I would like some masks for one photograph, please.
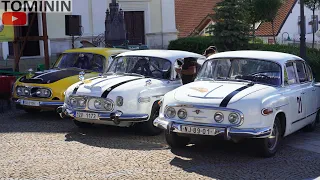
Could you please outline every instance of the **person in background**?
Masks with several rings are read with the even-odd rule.
[[[212,55],[217,53],[217,48],[214,46],[209,46],[205,51],[203,55],[207,57],[205,58],[207,58]]]
[[[180,74],[182,81],[183,85],[193,82],[196,77],[197,73],[198,65],[197,60],[194,58],[184,58],[184,61],[181,67],[175,69],[178,74]]]

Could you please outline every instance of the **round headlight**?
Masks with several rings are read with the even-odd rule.
[[[165,111],[165,116],[168,118],[174,118],[176,114],[176,112],[174,108],[170,107],[168,107]]]
[[[51,96],[51,92],[47,89],[43,89],[43,96],[46,97],[50,97]]]
[[[215,112],[214,119],[215,121],[219,123],[220,123],[224,120],[224,116],[221,112],[217,112],[216,114]]]
[[[94,103],[94,107],[97,109],[101,109],[102,108],[102,104],[101,100],[95,100]]]
[[[25,88],[24,90],[24,94],[27,95],[31,94],[30,93],[29,89]]]
[[[230,113],[228,118],[230,123],[234,124],[238,124],[240,120],[240,118],[238,114],[234,113]]]
[[[117,106],[122,106],[123,104],[123,97],[121,96],[117,96],[116,101]]]
[[[180,109],[177,114],[180,119],[186,119],[187,115],[187,111],[184,109]]]
[[[83,98],[78,101],[79,102],[79,106],[84,107],[86,104],[86,100]]]
[[[71,98],[70,100],[70,104],[73,106],[77,106],[77,100],[75,98]]]
[[[37,90],[36,93],[37,96],[40,96],[41,94],[41,90]]]
[[[17,95],[22,95],[23,93],[23,89],[20,87],[18,87],[17,90]]]
[[[104,104],[104,108],[108,111],[112,111],[113,109],[113,102],[109,100],[105,100]]]

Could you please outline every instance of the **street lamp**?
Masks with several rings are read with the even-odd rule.
[[[301,31],[300,36],[300,57],[306,60],[307,60],[306,55],[306,43],[305,32],[306,34],[305,29],[305,23],[304,8],[305,4],[304,6],[304,0],[300,0],[300,20],[301,18],[300,25],[300,33]]]

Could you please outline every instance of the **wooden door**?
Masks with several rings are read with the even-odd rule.
[[[124,12],[126,29],[127,33],[127,38],[129,41],[129,45],[137,45],[140,43],[145,44],[145,31],[144,16],[144,12],[142,11],[126,11],[128,12]]]

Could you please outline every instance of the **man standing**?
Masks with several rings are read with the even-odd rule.
[[[175,69],[177,73],[181,75],[181,77],[183,85],[193,82],[196,77],[197,73],[198,66],[197,59],[193,58],[189,57],[191,58],[184,58],[183,66]]]

